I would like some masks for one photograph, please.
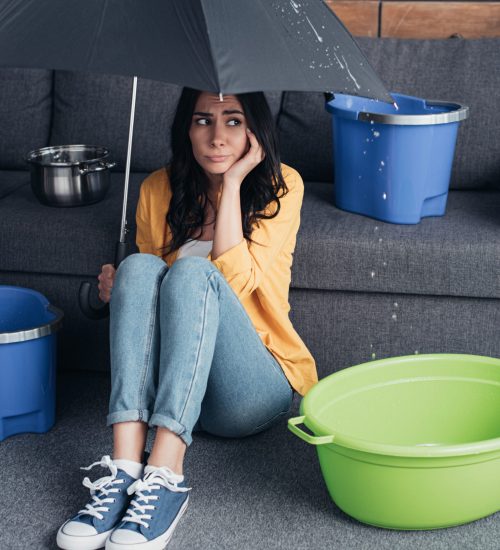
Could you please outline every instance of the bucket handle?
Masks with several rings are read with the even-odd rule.
[[[335,437],[334,435],[317,436],[313,436],[305,432],[296,426],[299,424],[304,423],[306,416],[297,416],[299,417],[289,418],[288,421],[288,428],[296,435],[308,443],[315,445],[329,444],[333,442]]]

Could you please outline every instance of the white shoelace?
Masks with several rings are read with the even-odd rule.
[[[150,514],[146,514],[146,510],[151,510],[155,508],[153,505],[148,504],[151,499],[155,501],[161,498],[157,495],[145,495],[143,491],[150,491],[153,489],[159,489],[161,485],[174,492],[186,492],[191,490],[192,488],[179,487],[177,484],[183,480],[183,476],[175,473],[167,467],[161,467],[163,468],[147,473],[143,479],[138,479],[127,488],[128,494],[136,493],[136,499],[132,499],[131,504],[133,508],[127,510],[127,515],[121,520],[138,523],[149,529],[149,525],[144,520],[153,518]],[[145,501],[147,504],[140,505],[137,500],[141,500]]]
[[[93,482],[87,477],[84,478],[82,484],[90,489],[93,501],[93,503],[87,503],[84,509],[80,510],[77,514],[87,514],[102,519],[103,515],[99,512],[104,512],[109,511],[109,507],[101,505],[114,502],[115,498],[107,498],[109,493],[116,493],[121,490],[112,486],[115,484],[121,484],[126,481],[123,479],[116,479],[117,471],[117,467],[113,462],[109,455],[104,455],[100,461],[94,463],[87,467],[80,467],[80,469],[89,470],[98,465],[104,467],[108,467],[111,471],[111,475],[102,477]],[[100,498],[94,494],[100,490],[106,497],[106,498]]]

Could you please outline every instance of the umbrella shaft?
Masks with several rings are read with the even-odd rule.
[[[133,88],[131,109],[128,144],[125,178],[124,194],[121,225],[120,242],[125,242],[127,201],[130,171],[130,166],[132,146],[134,123],[136,101],[137,81],[137,76],[134,76],[133,83]]]

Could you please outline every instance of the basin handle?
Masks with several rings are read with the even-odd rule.
[[[329,444],[333,442],[335,437],[334,435],[317,436],[313,436],[305,432],[296,426],[299,424],[304,423],[306,416],[297,416],[299,417],[289,418],[288,421],[288,428],[296,435],[308,443],[315,445]]]

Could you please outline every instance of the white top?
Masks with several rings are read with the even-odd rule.
[[[213,242],[213,240],[206,241],[193,239],[183,244],[179,249],[177,259],[187,256],[201,256],[206,258],[211,251]]]

